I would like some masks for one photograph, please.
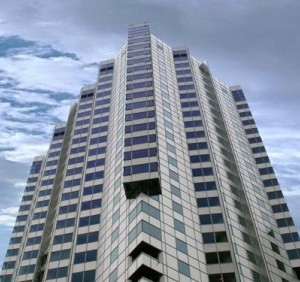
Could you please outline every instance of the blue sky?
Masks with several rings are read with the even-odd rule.
[[[173,46],[188,46],[192,54],[199,60],[208,60],[214,75],[230,85],[241,84],[244,90],[289,205],[299,230],[300,226],[300,134],[299,129],[300,119],[299,108],[300,102],[299,65],[300,36],[298,29],[300,25],[300,2],[287,0],[261,1],[217,1],[172,0],[84,1],[80,0],[48,1],[31,0],[23,1],[12,0],[1,3],[0,18],[0,181],[1,188],[0,211],[0,266],[3,259],[25,184],[33,156],[46,153],[54,124],[66,120],[70,104],[75,101],[81,86],[95,82],[98,62],[115,56],[126,41],[128,24],[143,21],[150,21],[152,33]]]

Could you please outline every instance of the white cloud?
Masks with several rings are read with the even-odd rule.
[[[3,225],[11,227],[14,226],[16,216],[18,211],[18,207],[7,207],[9,208],[0,209],[0,225]]]

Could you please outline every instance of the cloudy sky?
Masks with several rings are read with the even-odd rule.
[[[128,24],[145,21],[151,22],[151,32],[172,46],[188,46],[192,54],[200,60],[208,60],[215,76],[230,85],[241,84],[243,88],[274,166],[296,224],[300,231],[300,140],[299,123],[300,87],[299,80],[300,58],[299,54],[300,46],[300,1],[284,0],[243,0],[205,0],[101,0],[73,0],[51,1],[30,0],[24,1],[11,0],[1,2],[0,17],[0,184],[1,189],[0,208],[0,267],[3,259],[33,156],[46,153],[54,124],[66,120],[69,107],[75,100],[82,85],[95,82],[98,62],[115,56],[126,41]]]

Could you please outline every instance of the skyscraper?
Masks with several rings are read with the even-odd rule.
[[[34,159],[6,256],[0,281],[111,281],[211,281],[259,281],[282,282],[300,280],[300,240],[267,154],[242,90],[240,86],[229,87],[212,76],[208,65],[193,58],[186,48],[172,48],[151,34],[147,23],[130,25],[127,43],[115,59],[100,62],[97,83],[82,88],[78,102],[72,106],[67,123],[56,125],[47,155]]]

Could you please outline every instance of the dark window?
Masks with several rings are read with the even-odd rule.
[[[139,119],[143,119],[150,118],[155,116],[155,112],[153,111],[145,111],[147,112],[143,112],[128,114],[126,114],[125,119],[126,121],[130,121]]]
[[[295,232],[291,233],[281,234],[282,238],[284,243],[295,242],[296,242],[300,241],[300,238],[297,232]]]
[[[73,240],[73,233],[65,233],[67,234],[59,235],[54,236],[53,244],[55,245],[57,244],[61,244],[65,243],[70,242]]]
[[[41,236],[37,236],[37,237],[28,238],[26,244],[26,246],[32,246],[30,245],[40,244],[42,236],[41,238]]]
[[[154,162],[150,163],[137,165],[127,166],[124,167],[124,176],[135,174],[150,172],[158,171],[158,164],[157,162]]]
[[[74,260],[74,264],[76,264],[88,262],[95,261],[97,258],[97,250],[92,250],[90,251],[83,252],[77,253],[75,253]]]
[[[44,224],[42,223],[43,224],[39,224],[31,225],[29,232],[35,232],[42,231],[44,228]]]
[[[13,269],[15,266],[16,261],[15,263],[15,261],[12,261],[8,262],[4,262],[2,266],[2,270],[11,269]],[[1,278],[3,277],[2,275]],[[3,281],[2,279],[1,281]]]
[[[101,207],[101,199],[94,199],[96,200],[91,200],[83,202],[82,201],[81,207],[82,212],[83,210],[87,210]]]
[[[259,169],[259,171],[260,175],[273,174],[274,174],[274,172],[273,167],[266,167],[268,168],[263,168]]]
[[[79,219],[79,227],[87,226],[97,224],[101,223],[100,222],[100,215],[90,215],[92,216],[83,217]]]
[[[194,138],[198,138],[205,137],[205,132],[203,131],[193,131],[191,132],[186,132],[186,135],[187,139]]]
[[[156,134],[151,134],[153,135],[139,136],[140,137],[125,138],[125,146],[130,146],[139,144],[148,143],[156,142]]]
[[[83,162],[84,160],[84,156],[80,156],[82,157],[78,157],[70,158],[68,162],[69,165]]]
[[[11,237],[10,242],[9,240],[9,244],[17,244],[21,243],[22,239],[22,237]]]
[[[279,185],[278,180],[275,178],[271,179],[263,180],[263,183],[265,187],[267,187]]]
[[[266,163],[270,162],[269,158],[267,156],[263,157],[255,158],[257,164]]]
[[[90,168],[94,167],[103,166],[105,163],[105,158],[101,158],[103,159],[99,159],[90,161],[87,162],[87,166],[85,167]]]
[[[89,233],[77,235],[77,245],[89,243],[98,241],[99,233],[100,232],[93,232]]]
[[[289,211],[287,204],[283,203],[285,204],[280,204],[271,206],[274,213],[284,212]]]
[[[22,260],[28,260],[33,258],[37,258],[38,254],[38,250],[34,250],[30,251],[24,252]]]
[[[61,267],[59,268],[53,269],[49,269],[47,275],[47,280],[55,279],[65,277],[68,275],[68,267]]]
[[[70,204],[72,205],[62,206],[59,208],[59,214],[64,214],[74,212],[76,212],[77,208],[77,204]]]
[[[71,251],[70,249],[66,249],[66,250],[55,251],[51,253],[50,259],[51,263],[53,261],[59,261],[67,259],[69,259],[70,255],[70,251]]]
[[[258,147],[252,148],[252,152],[255,153],[261,153],[266,152],[266,150],[264,146],[262,146]]]
[[[198,142],[196,143],[189,143],[188,145],[188,149],[191,150],[196,150],[207,149],[208,147],[206,142]]]
[[[222,231],[218,232],[214,232],[202,233],[203,241],[203,243],[207,244],[210,243],[219,243],[226,242],[228,241],[227,236],[225,231]]]
[[[49,205],[49,201],[51,200],[41,200],[43,201],[38,201],[36,204],[36,208],[45,207],[47,207]]]
[[[203,126],[203,124],[201,120],[197,120],[195,121],[186,121],[185,120],[184,125],[186,128],[191,127]]]
[[[254,137],[252,138],[248,138],[249,143],[251,144],[255,143],[259,143],[263,141],[262,140],[261,137]]]
[[[201,225],[212,224],[217,224],[225,222],[223,221],[223,217],[221,213],[217,213],[215,214],[210,214],[204,215],[200,215],[199,220],[200,218],[200,223]]]
[[[6,257],[14,256],[18,255],[19,249],[8,249],[6,253]]]
[[[218,252],[206,253],[206,260],[207,264],[225,263],[232,262],[231,256],[229,251],[224,251],[222,252]]]
[[[130,160],[140,158],[155,156],[157,155],[157,148],[152,148],[148,149],[145,149],[132,151],[124,152],[124,160]]]
[[[52,191],[52,189],[45,189],[47,190],[43,190],[39,191],[38,197],[46,196],[51,195]]]
[[[283,198],[283,194],[281,190],[277,190],[279,191],[267,192],[268,197],[271,201],[271,199]]]
[[[290,217],[286,217],[288,218],[284,218],[278,219],[276,220],[278,227],[294,226],[295,225],[292,218]]]
[[[194,117],[199,116],[201,115],[199,110],[194,110],[196,111],[189,111],[183,112],[183,116],[184,118],[187,117]]]
[[[71,199],[78,198],[79,194],[79,191],[72,191],[74,192],[63,193],[61,199],[61,201],[69,200]]]
[[[75,222],[75,220],[76,219],[73,218],[69,219],[61,220],[57,221],[56,228],[57,229],[67,228],[70,227],[74,226]]]
[[[213,175],[213,171],[211,167],[207,167],[207,168],[192,169],[192,174],[194,177],[201,176]]]
[[[220,204],[219,198],[217,197],[206,197],[204,198],[197,198],[197,206],[200,207],[206,207],[219,206]]]
[[[205,191],[216,190],[216,183],[214,182],[202,182],[200,183],[194,183],[195,191]]]
[[[72,276],[72,282],[94,282],[95,280],[95,270],[88,270],[90,271],[85,271],[77,273],[73,273]]]
[[[25,266],[21,266],[19,272],[18,276],[19,275],[23,275],[27,274],[34,273],[35,267],[35,265],[29,265]]]
[[[99,172],[87,173],[85,176],[85,181],[89,181],[93,180],[102,179],[104,176],[104,171],[97,171]]]
[[[90,149],[89,152],[89,156],[93,156],[98,154],[102,154],[106,152],[106,147],[98,147],[100,148]]]
[[[125,133],[130,133],[140,131],[146,130],[150,130],[155,128],[155,122],[148,122],[150,123],[146,123],[130,125],[125,126]]]
[[[300,249],[294,249],[292,250],[288,250],[287,253],[290,260],[299,259],[300,257]]]

